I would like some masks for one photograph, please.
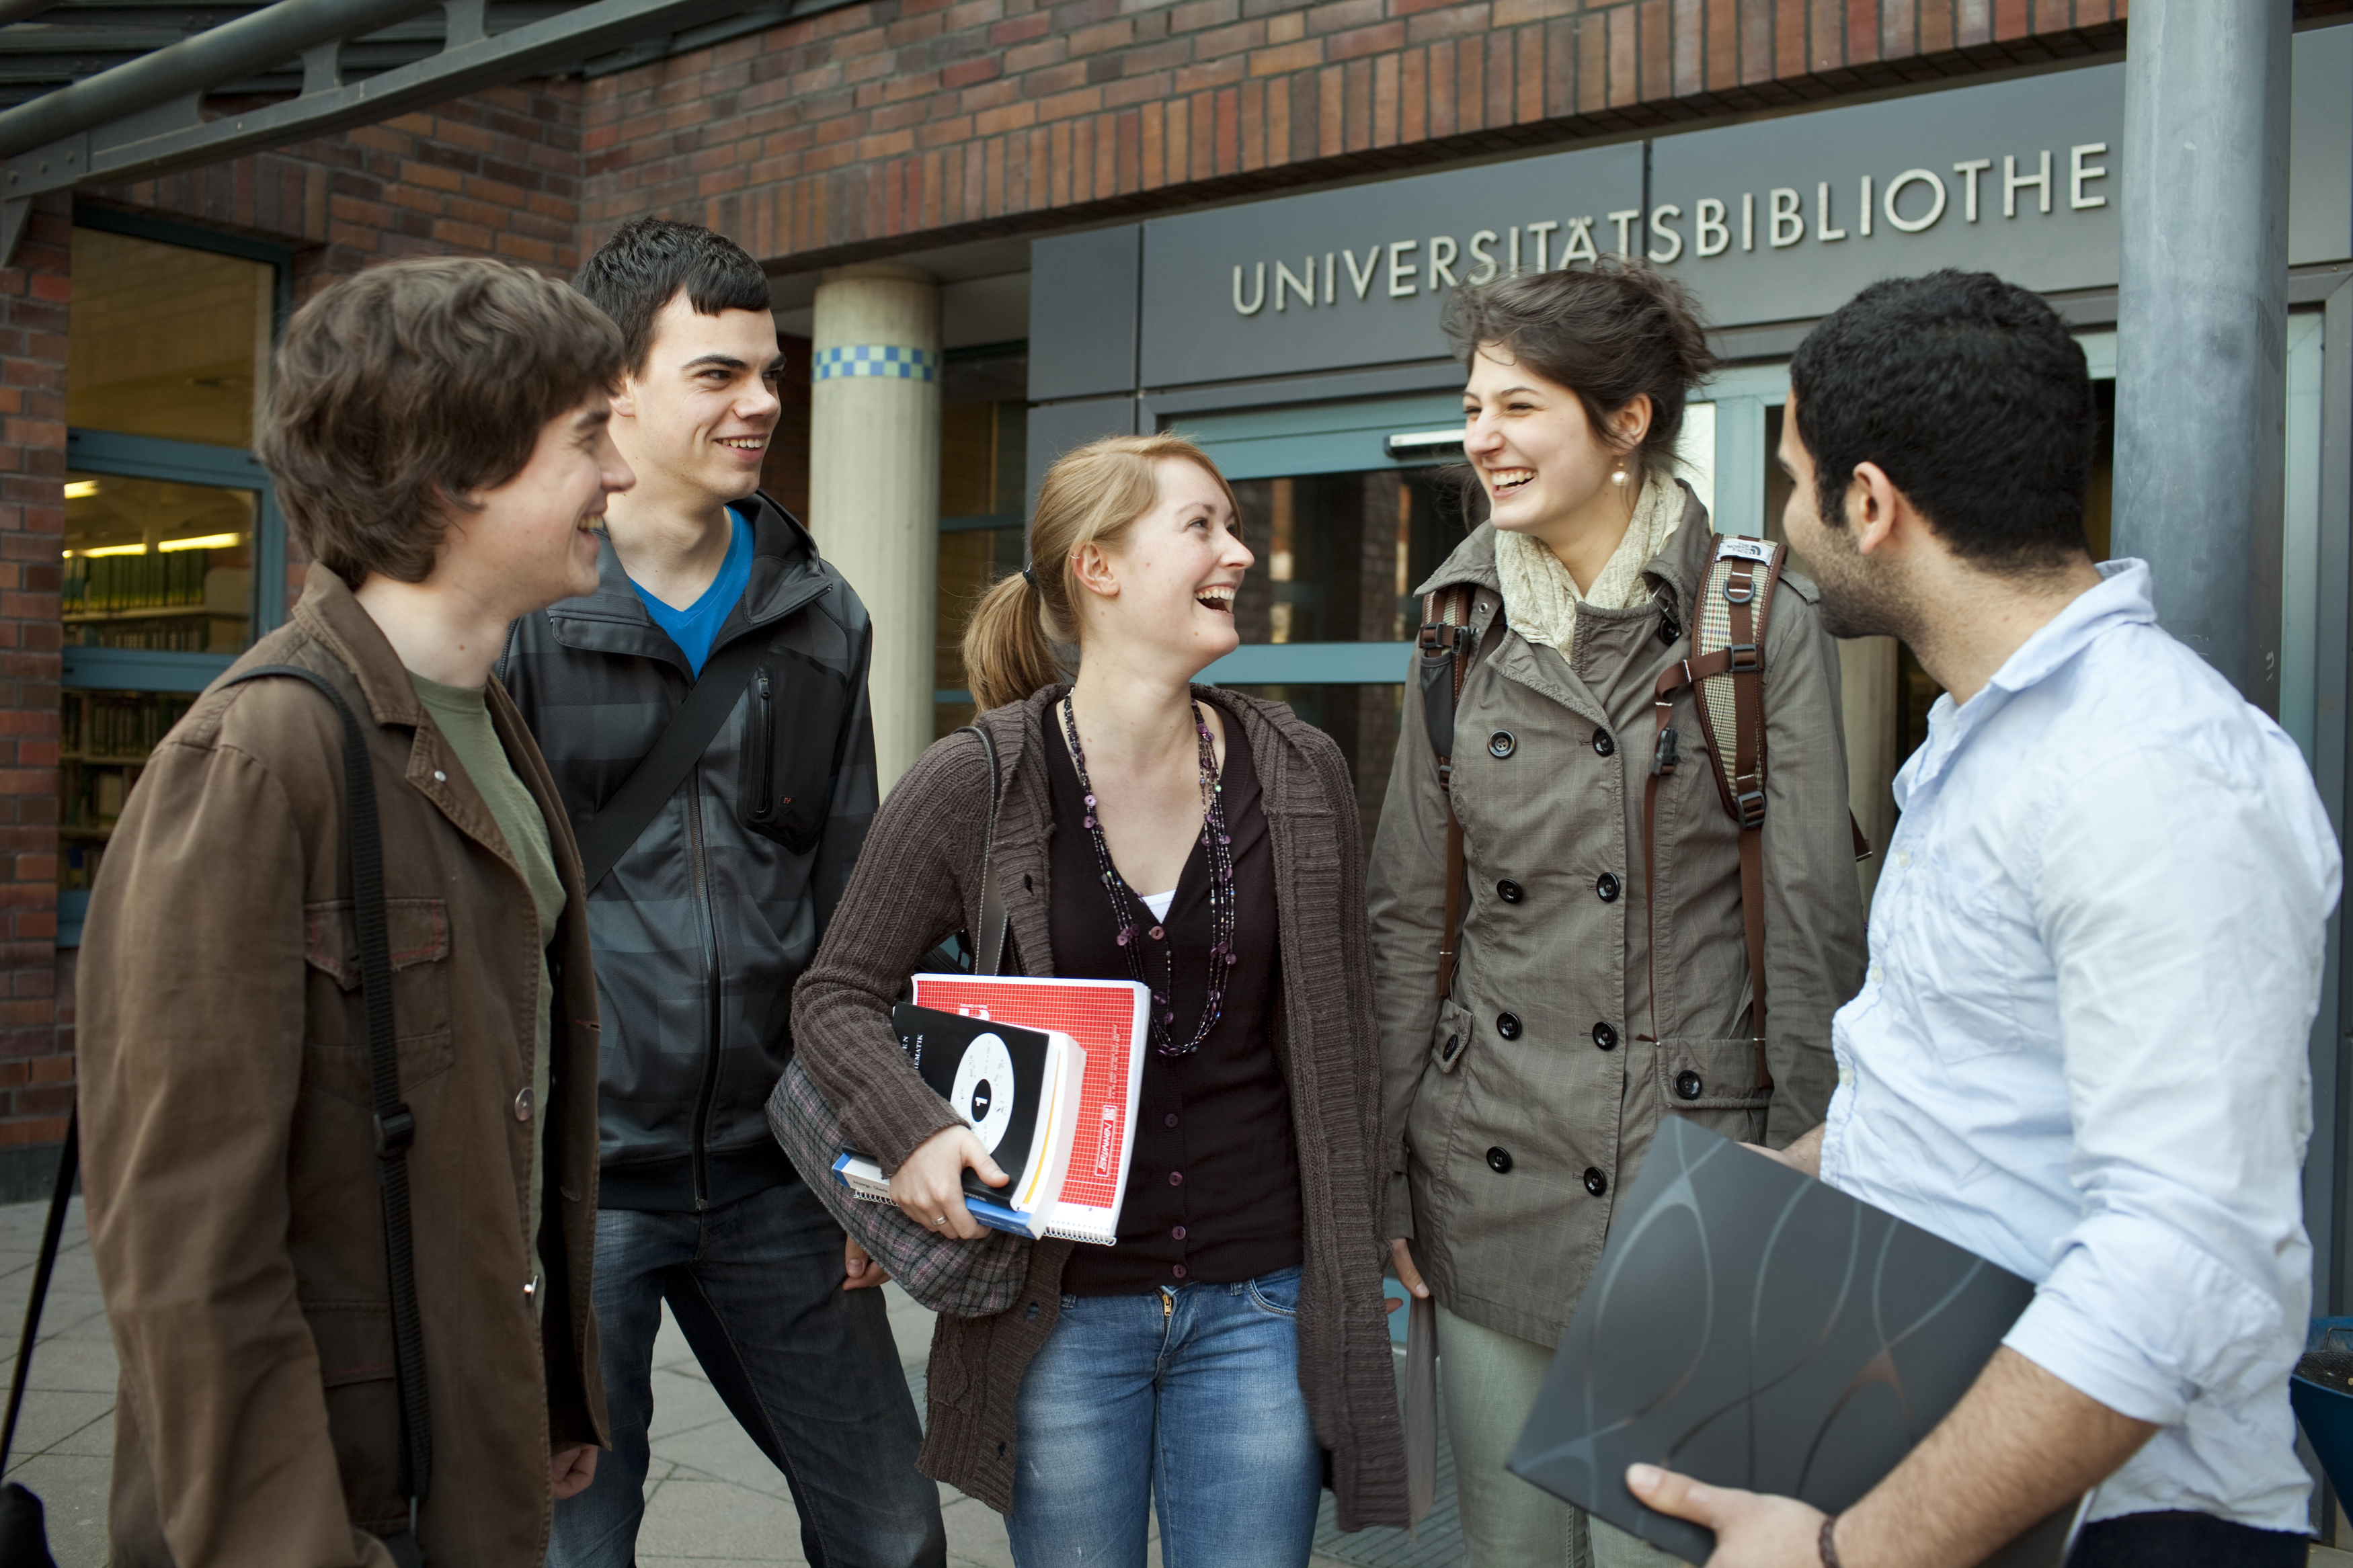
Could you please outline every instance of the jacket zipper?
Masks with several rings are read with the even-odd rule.
[[[751,715],[751,742],[756,760],[756,789],[747,813],[753,821],[765,823],[774,815],[774,700],[770,673],[764,667],[754,673],[755,700]]]
[[[711,1205],[706,1158],[708,1125],[715,1098],[723,1045],[723,1010],[719,973],[716,924],[710,894],[705,843],[701,815],[701,766],[699,762],[690,776],[688,830],[691,876],[696,908],[702,922],[703,985],[707,1003],[709,1043],[691,1135],[691,1174],[695,1206],[698,1212]]]

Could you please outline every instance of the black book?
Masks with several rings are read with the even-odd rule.
[[[893,1028],[923,1080],[970,1126],[992,1159],[1010,1179],[1004,1187],[991,1187],[968,1168],[963,1175],[967,1206],[984,1224],[1032,1237],[1044,1233],[1046,1213],[1059,1197],[1070,1154],[1086,1055],[1071,1037],[952,1012],[902,1004],[892,1010]],[[887,1202],[889,1184],[869,1158],[847,1150],[836,1163],[836,1175],[858,1195]]]

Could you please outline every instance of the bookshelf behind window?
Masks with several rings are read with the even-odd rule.
[[[108,839],[129,795],[157,742],[195,700],[195,694],[69,690],[62,695],[60,740],[61,796],[59,887],[68,890],[91,887]]]

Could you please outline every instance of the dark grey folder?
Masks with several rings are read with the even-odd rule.
[[[1582,1297],[1508,1467],[1517,1475],[1692,1563],[1704,1563],[1715,1546],[1711,1531],[1644,1508],[1622,1484],[1630,1462],[1656,1462],[1710,1483],[1792,1496],[1832,1512],[1851,1506],[1883,1477],[1962,1397],[2034,1293],[2031,1283],[1930,1234],[1673,1116],[1666,1117],[1617,1212],[1602,1258]],[[1993,1561],[2006,1568],[2040,1568],[2060,1563],[2074,1509],[2037,1526]]]

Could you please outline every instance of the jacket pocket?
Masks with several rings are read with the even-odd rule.
[[[1773,1092],[1757,1089],[1755,1047],[1750,1038],[1712,1039],[1673,1037],[1654,1045],[1654,1075],[1661,1110],[1677,1113],[1720,1135],[1752,1142],[1762,1137]]]
[[[1430,1064],[1441,1073],[1452,1074],[1469,1053],[1472,1036],[1472,1018],[1467,1009],[1450,998],[1442,1003],[1432,1033],[1430,1055]]]
[[[303,1311],[316,1347],[332,1442],[347,1505],[354,1522],[379,1534],[406,1525],[406,1508],[398,1488],[398,1448],[401,1419],[393,1357],[389,1310],[377,1303],[304,1303]]]
[[[851,705],[847,676],[791,649],[774,650],[755,671],[747,692],[748,710],[738,789],[738,817],[745,828],[778,843],[795,856],[813,852],[820,839],[829,806],[831,787],[847,738],[841,732]]]
[[[373,1103],[358,939],[351,900],[333,900],[306,905],[306,961],[315,978],[310,1008],[312,1037],[304,1043],[304,1081],[330,1094],[364,1107]],[[391,899],[386,907],[398,1069],[403,1091],[450,1068],[454,1059],[449,1002],[450,936],[447,901],[439,899]]]

